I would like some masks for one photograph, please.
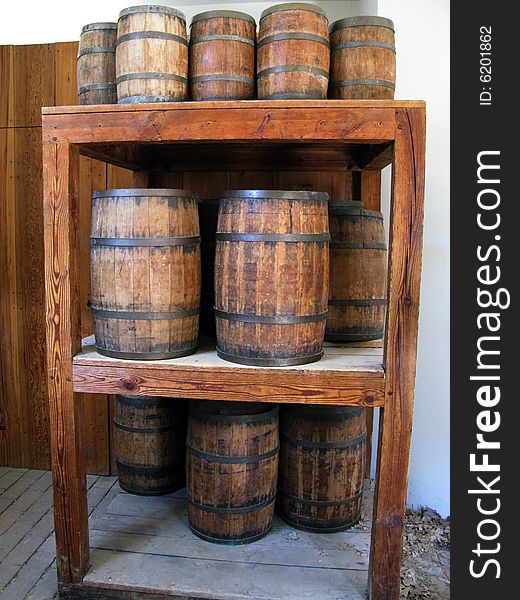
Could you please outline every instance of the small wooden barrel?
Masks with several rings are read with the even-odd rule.
[[[360,519],[364,471],[366,426],[365,408],[357,407],[336,407],[285,405],[280,410],[280,465],[277,512],[287,523],[299,529],[321,533],[342,531],[354,525]]]
[[[395,90],[396,64],[396,55],[393,22],[386,18],[369,16],[347,18],[334,22],[331,26],[330,38],[331,42],[331,72],[330,97],[344,99],[393,99]]]
[[[382,213],[364,209],[362,203],[357,201],[330,202],[329,209],[329,223],[331,235],[330,256],[329,312],[327,320],[325,338],[331,341],[366,341],[383,337],[387,298],[387,253]]]
[[[185,17],[183,13],[174,8],[155,5],[130,7],[121,11],[119,16],[116,46],[116,79],[118,103],[172,102],[186,100],[188,91],[188,46]]]
[[[105,104],[112,104],[117,102],[115,79],[115,44],[117,32],[117,23],[100,22],[86,25],[82,28],[80,37],[77,62],[78,100],[80,105]]]
[[[289,3],[272,6],[263,11],[260,22],[257,49],[257,76],[258,98],[263,99],[326,99],[329,76],[330,56],[328,22],[325,12],[317,5],[302,3]]]
[[[250,15],[238,11],[216,10],[198,14],[192,19],[189,52],[189,75],[191,98],[195,100],[216,100],[253,99],[255,94],[255,56],[256,22]]]
[[[97,191],[93,195],[91,243],[91,304],[97,351],[111,357],[141,360],[174,358],[193,353],[197,347],[200,298],[200,242],[196,195],[185,190],[159,189],[117,189]]]
[[[293,191],[239,190],[226,192],[220,202],[217,234],[215,269],[215,308],[218,355],[229,361],[256,366],[283,366],[309,363],[321,359],[328,297],[328,194],[320,192]]]
[[[279,442],[278,435],[278,407],[268,404],[204,401],[191,401],[187,440],[186,467],[186,483],[188,502],[188,515],[190,526],[196,535],[208,541],[225,544],[241,544],[257,541],[271,530],[276,490]]]
[[[200,329],[201,333],[212,337],[216,336],[214,308],[215,304],[214,281],[214,274],[216,235],[219,201],[217,200],[206,200],[198,203],[201,238],[201,296]]]
[[[114,420],[114,447],[119,483],[122,489],[133,494],[144,495],[158,495],[170,493],[185,486],[185,448],[187,417],[187,401],[169,398],[116,396],[116,414]]]

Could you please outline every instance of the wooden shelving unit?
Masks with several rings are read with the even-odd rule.
[[[186,598],[186,592],[148,592],[137,584],[104,596],[96,587],[95,578],[89,570],[89,535],[85,471],[79,406],[74,401],[74,392],[131,394],[214,399],[377,406],[381,407],[377,476],[371,544],[368,591],[372,600],[396,600],[399,595],[399,576],[413,406],[422,244],[425,137],[425,105],[419,101],[251,101],[43,108],[44,205],[47,351],[58,576],[62,598],[135,598],[137,593],[151,600],[165,596]],[[217,358],[211,346],[203,344],[199,353],[183,359],[147,362],[115,360],[97,355],[88,339],[81,343],[80,324],[77,215],[80,153],[134,170],[134,185],[147,186],[148,172],[159,168],[200,171],[286,168],[293,170],[378,170],[393,163],[389,256],[388,309],[384,350],[328,345],[324,358],[316,364],[287,368],[250,368],[228,363]],[[340,589],[337,597],[348,598]]]

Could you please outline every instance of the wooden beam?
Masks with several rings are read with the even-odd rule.
[[[117,145],[101,144],[83,144],[80,149],[81,154],[116,166],[131,170],[140,171],[149,170],[151,162],[150,157],[144,146],[140,146],[136,144]]]
[[[80,348],[80,320],[77,231],[79,198],[78,184],[79,176],[79,150],[66,144],[45,144],[43,148],[45,266],[46,296],[47,372],[50,413],[51,455],[54,490],[54,506],[58,581],[63,584],[80,583],[85,573],[89,557],[86,477],[83,450],[83,432],[80,407],[74,401],[72,374],[72,357]]]
[[[358,168],[364,170],[372,170],[379,171],[393,162],[393,144],[391,143],[372,145],[363,146],[356,147],[355,162]]]
[[[381,411],[377,471],[371,546],[369,580],[369,593],[371,600],[397,600],[399,596],[404,520],[413,411],[421,267],[424,200],[425,137],[425,111],[421,109],[397,109],[396,114],[395,156],[393,174],[388,293],[388,305],[385,342],[385,362],[386,368],[385,405]]]

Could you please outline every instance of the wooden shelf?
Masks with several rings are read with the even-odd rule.
[[[382,343],[366,345],[341,345],[325,344],[324,357],[316,363],[292,367],[250,367],[225,361],[216,356],[214,340],[202,340],[199,349],[195,354],[177,359],[154,361],[134,361],[110,358],[97,354],[92,337],[83,340],[82,351],[73,359],[74,388],[76,392],[162,396],[225,400],[308,403],[342,405],[382,406],[384,397],[384,379]]]

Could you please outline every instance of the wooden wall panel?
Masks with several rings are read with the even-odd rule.
[[[13,101],[13,87],[12,83],[13,71],[13,59],[14,57],[13,46],[0,46],[0,127],[13,126],[12,118],[13,119],[12,109]]]

